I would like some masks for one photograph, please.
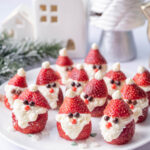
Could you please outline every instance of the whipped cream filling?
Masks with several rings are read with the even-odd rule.
[[[69,119],[68,114],[57,114],[56,117],[56,121],[60,123],[62,128],[66,135],[67,135],[73,140],[77,138],[83,129],[91,120],[91,115],[89,114],[80,114],[80,117],[78,118],[74,118],[78,121],[77,122],[76,124],[72,124],[71,120],[73,119],[71,118],[70,117]]]
[[[47,85],[39,85],[38,88],[41,93],[45,98],[48,102],[51,108],[52,109],[56,109],[57,107],[57,101],[59,101],[59,85],[58,87],[59,84],[55,82],[57,85],[54,89],[53,87],[54,91],[55,92],[51,93],[49,91],[50,89],[45,86]]]
[[[30,110],[26,111],[25,109],[26,105],[24,105],[22,100],[17,99],[17,100],[14,101],[13,108],[13,112],[15,116],[17,121],[18,121],[18,125],[22,128],[25,128],[29,126],[28,122],[29,124],[29,122],[33,122],[37,120],[39,114],[43,114],[47,112],[47,109],[42,107],[36,106],[30,106]]]
[[[81,85],[80,87],[74,86],[77,88],[76,93],[78,95],[80,95],[82,93],[83,89],[85,86],[87,82],[88,81],[83,81],[83,82],[70,79],[68,79],[67,84],[67,88],[72,88],[71,84],[73,83],[71,82],[75,82],[76,86],[79,82]]]
[[[117,118],[119,119],[118,123],[115,124],[113,121],[113,119],[111,116],[109,120],[110,121],[105,121],[104,117],[106,116],[103,116],[100,123],[100,127],[101,133],[103,137],[107,142],[111,142],[113,140],[118,138],[123,131],[124,128],[126,128],[126,124],[127,125],[134,120],[134,118],[132,114],[130,117],[124,118]],[[106,124],[109,122],[112,124],[112,127],[108,128],[107,129]]]
[[[135,106],[134,104],[134,109],[132,109],[134,117],[135,122],[137,122],[139,117],[139,116],[143,116],[143,109],[149,106],[149,102],[147,98],[142,98],[144,99],[138,99],[136,100],[137,104]],[[126,102],[129,100],[125,99],[123,100]]]
[[[59,74],[60,74],[61,78],[62,84],[66,84],[68,79],[68,71],[65,70],[68,68],[74,67],[72,66],[74,65],[70,66],[62,66],[56,65],[56,69]]]
[[[95,72],[93,68],[94,65],[92,64],[88,64],[84,63],[84,68],[87,73],[90,80],[94,78]],[[102,65],[101,73],[102,71],[103,75],[106,73],[107,69],[107,64],[102,64],[101,67]],[[94,64],[97,66],[100,66],[98,65]]]
[[[14,102],[13,98],[14,94],[11,92],[14,90],[18,91],[19,90],[23,92],[26,88],[21,88],[13,85],[9,85],[7,84],[4,89],[5,90],[6,98],[7,98],[11,108],[12,108],[12,106]]]
[[[114,89],[112,88],[111,79],[107,77],[104,77],[104,80],[107,86],[108,92],[108,93],[111,97],[113,93],[118,90],[121,90],[125,82],[126,81],[120,81],[121,84],[118,86],[116,84],[116,89]]]
[[[138,86],[141,88],[146,92],[149,92],[150,90],[150,86]]]
[[[102,106],[106,103],[107,97],[102,97],[104,98],[93,98],[93,99],[90,103],[90,100],[88,104],[86,104],[88,108],[90,111],[91,113],[94,109],[95,108],[99,106]],[[87,95],[83,92],[82,91],[81,98],[84,102],[85,99],[84,96]]]

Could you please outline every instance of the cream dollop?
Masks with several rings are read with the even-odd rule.
[[[112,69],[114,71],[120,71],[120,63],[116,62],[118,63],[113,64]]]
[[[140,74],[142,74],[146,69],[146,68],[142,66],[138,66],[137,72]]]
[[[17,74],[22,77],[24,77],[26,74],[25,70],[23,68],[19,68],[21,69],[18,69]]]
[[[85,67],[81,64],[77,64],[76,67],[79,71],[80,70],[84,68]]]
[[[28,89],[30,90],[28,91],[35,92],[39,89],[38,88],[37,85],[33,84],[32,84],[30,85],[29,85]]]
[[[77,96],[76,92],[72,91],[72,89],[68,89],[65,94],[65,96],[69,98],[73,98]]]
[[[100,80],[104,79],[103,78],[103,73],[99,70],[95,75],[95,79]]]
[[[135,83],[134,82],[131,78],[127,78],[126,81],[125,81],[127,85],[131,85]]]
[[[99,49],[98,45],[95,43],[93,43],[92,46],[92,50],[96,50]]]
[[[60,50],[59,53],[60,56],[67,56],[67,52],[66,48],[64,48]]]
[[[114,100],[115,99],[121,99],[121,92],[118,90],[114,92],[112,96]]]
[[[50,63],[47,61],[46,61],[42,63],[42,68],[46,68],[44,69],[49,68],[50,68]]]

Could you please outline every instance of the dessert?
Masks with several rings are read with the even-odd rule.
[[[92,79],[93,78],[95,73],[99,70],[101,70],[103,74],[104,72],[104,75],[107,70],[107,63],[105,59],[101,54],[99,51],[99,50],[98,46],[94,43],[92,46],[92,47],[87,56],[85,59],[84,63],[84,67],[89,77],[89,79]]]
[[[6,107],[7,108],[11,110],[12,110],[12,106],[15,100],[16,99],[17,99],[20,94],[27,88],[26,75],[26,74],[23,68],[19,68],[21,69],[18,69],[17,73],[13,78],[9,80],[8,84],[6,85],[4,91],[5,89],[5,94],[4,103]]]
[[[83,65],[81,64],[77,64],[74,68],[69,74],[69,77],[67,85],[67,89],[72,88],[73,92],[74,90],[79,96],[83,90],[84,87],[88,81],[88,76],[84,69]]]
[[[73,64],[72,60],[68,57],[66,48],[65,48],[59,51],[59,53],[58,60],[57,58],[56,64],[56,68],[57,72],[60,77],[60,83],[64,85],[65,85],[68,79],[68,74],[73,68]]]
[[[120,90],[121,90],[121,89],[123,86],[125,82],[126,78],[125,74],[120,70],[120,63],[117,63],[113,64],[112,68],[113,69],[106,73],[106,74],[104,78],[106,85],[107,85],[108,93],[109,97],[108,95],[108,100],[111,100],[112,99],[112,95],[115,91]]]
[[[59,78],[55,71],[50,67],[50,63],[48,62],[43,62],[42,64],[42,68],[39,73],[37,79],[36,83],[38,86],[38,88],[41,93],[45,98],[48,102],[49,104],[51,109],[56,109],[61,106],[61,105],[63,101],[63,94],[58,81],[59,79]]]
[[[25,134],[32,134],[40,132],[44,129],[48,118],[48,110],[50,107],[47,101],[46,100],[38,90],[38,87],[35,85],[30,85],[28,89],[27,89],[14,101],[12,113],[13,125],[14,129]]]
[[[131,78],[127,78],[129,79],[126,79],[126,82],[121,91],[122,93],[123,98],[124,100],[129,106],[133,112],[134,116],[134,119],[136,123],[139,123],[144,121],[145,120],[146,120],[148,114],[148,110],[149,102],[146,96],[146,93],[141,88],[137,86]]]
[[[120,91],[116,91],[112,96],[113,98],[106,107],[104,111],[104,115],[101,120],[100,125],[101,133],[105,141],[111,144],[120,145],[124,144],[130,141],[132,138],[134,134],[135,130],[135,124],[133,114],[128,105],[121,99],[121,95]]]
[[[86,85],[81,95],[82,100],[84,101],[91,113],[92,117],[98,117],[103,115],[103,112],[107,104],[107,95],[108,97],[107,87],[103,79],[103,76],[101,71],[98,71],[95,75],[94,79],[90,80]]]
[[[86,105],[85,104],[76,93],[77,92],[72,91],[72,89],[68,89],[66,92],[66,95],[63,103],[59,110],[59,114],[56,115],[57,125],[58,132],[60,136],[61,137],[67,140],[81,140],[85,139],[89,137],[91,133],[91,115]]]
[[[133,79],[137,85],[145,91],[148,99],[149,101],[149,106],[150,104],[150,73],[145,67],[141,66],[139,66],[138,69],[138,71],[136,75],[135,75]]]

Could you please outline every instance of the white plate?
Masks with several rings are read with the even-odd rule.
[[[21,147],[26,149],[39,150],[68,150],[66,149],[72,150],[79,149],[78,146],[71,146],[72,142],[61,139],[58,134],[56,126],[55,115],[58,111],[49,111],[49,117],[47,125],[45,130],[50,132],[46,135],[40,135],[40,140],[33,140],[34,138],[30,137],[32,136],[22,134],[18,132],[14,132],[7,129],[11,127],[12,127],[11,112],[5,108],[3,103],[0,102],[0,135],[4,137],[9,141]],[[133,140],[127,144],[120,146],[116,146],[105,143],[100,133],[99,126],[99,124],[100,118],[92,119],[92,124],[93,128],[92,133],[97,133],[97,136],[93,138],[91,136],[88,141],[83,141],[83,143],[89,143],[91,142],[89,141],[94,141],[98,142],[100,146],[98,147],[90,147],[90,143],[88,149],[93,150],[104,149],[102,150],[109,149],[109,150],[116,149],[114,150],[120,149],[124,150],[133,149],[143,145],[150,141],[150,119],[148,116],[148,119],[143,123],[136,125],[136,131]],[[36,78],[38,73],[40,69],[35,69],[28,72],[27,73],[27,78],[28,84],[35,83]],[[4,93],[4,83],[0,88],[0,93]]]

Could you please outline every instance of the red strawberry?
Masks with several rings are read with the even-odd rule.
[[[59,56],[56,62],[57,65],[62,66],[68,66],[73,65],[73,63],[71,59],[67,56]]]
[[[147,97],[149,101],[149,106],[150,104],[150,91],[146,93],[147,95]]]
[[[141,116],[139,116],[137,123],[140,123],[146,120],[148,115],[148,107],[147,107],[143,109],[143,112]]]
[[[59,93],[58,97],[59,101],[58,99],[57,104],[58,108],[62,105],[63,101],[63,94],[61,89],[59,89]]]
[[[29,122],[29,126],[28,127],[23,129],[18,125],[18,121],[16,119],[15,115],[13,114],[12,113],[13,125],[16,130],[25,134],[32,134],[41,132],[44,128],[45,128],[48,117],[48,113],[44,113],[46,114],[40,114],[37,119],[37,120],[33,122]]]
[[[5,95],[4,102],[4,103],[7,109],[8,108],[9,110],[13,110],[12,109],[9,103],[7,98],[6,97]]]

